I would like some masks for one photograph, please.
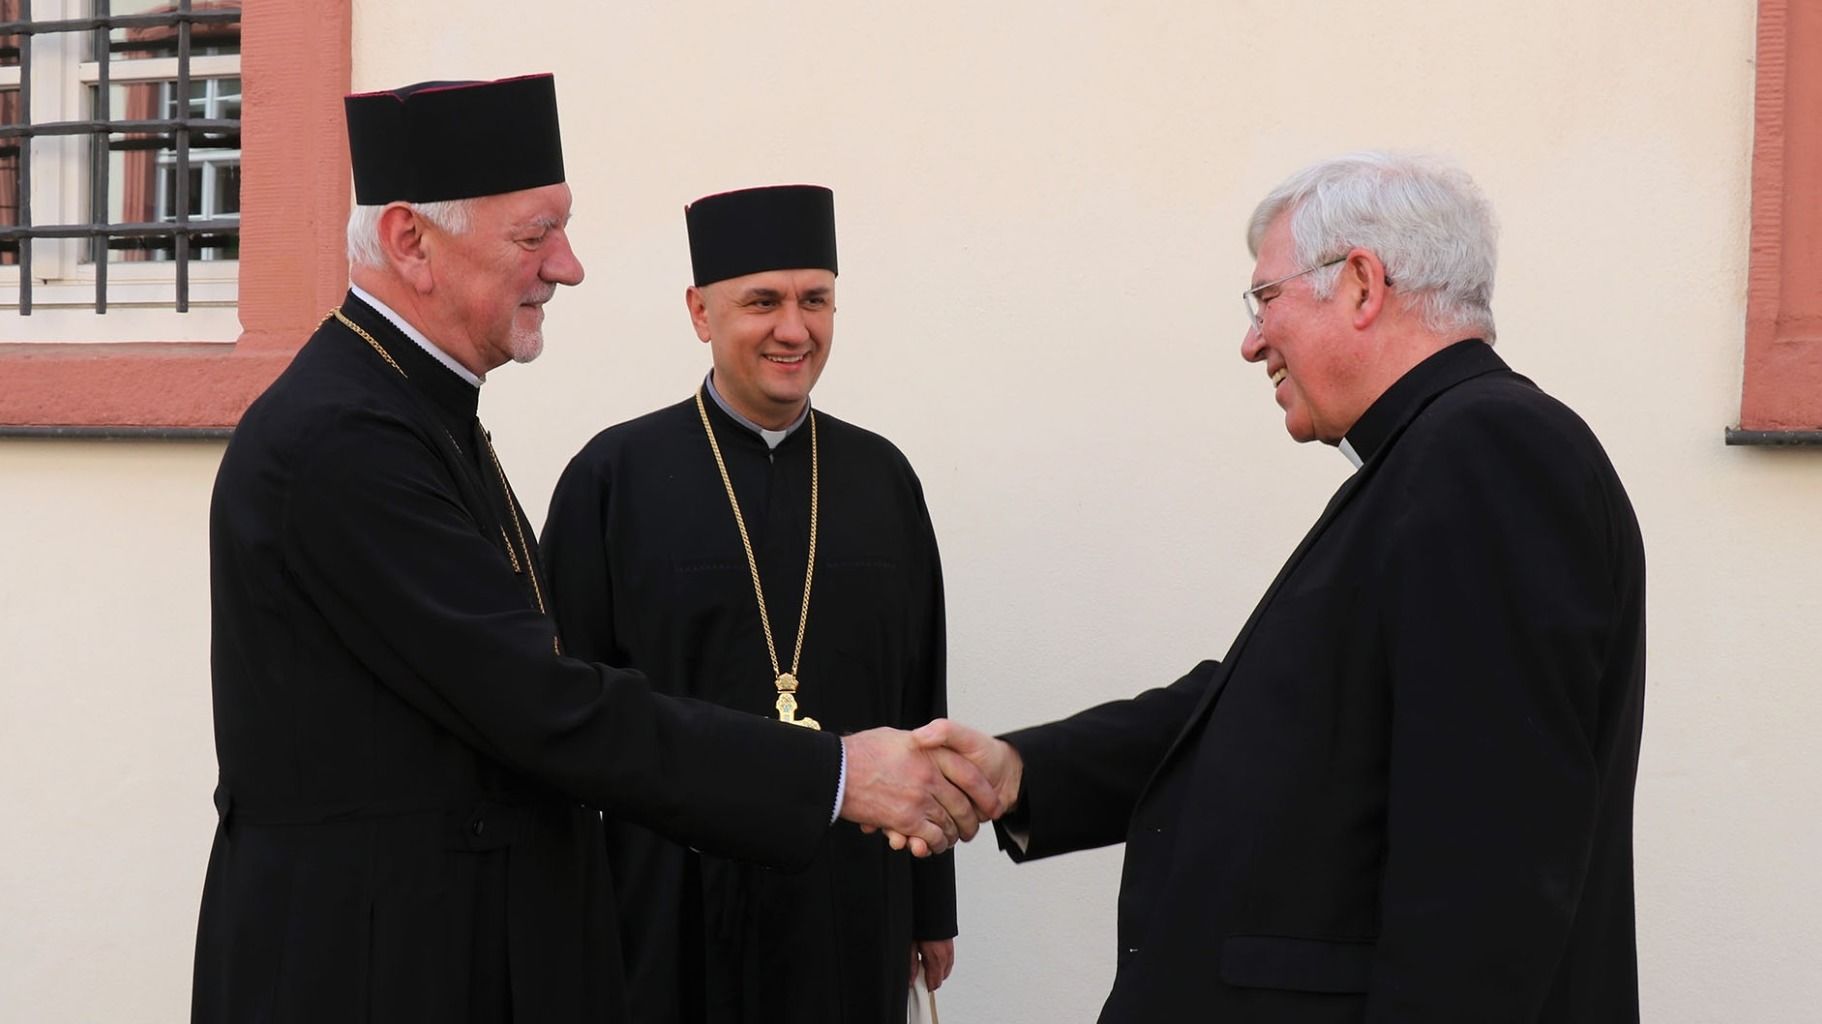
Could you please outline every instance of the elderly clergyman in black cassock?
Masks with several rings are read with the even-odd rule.
[[[557,485],[543,539],[563,637],[581,657],[645,671],[673,692],[762,715],[810,718],[837,732],[884,725],[917,727],[945,713],[945,624],[937,546],[920,483],[904,455],[887,440],[810,403],[834,343],[837,262],[834,193],[819,185],[782,185],[711,194],[685,208],[694,282],[684,295],[696,336],[710,348],[712,370],[687,399],[600,432],[572,461]],[[952,855],[911,861],[854,828],[837,828],[803,871],[776,871],[690,849],[620,819],[607,829],[634,1015],[644,1024],[904,1024],[912,953],[929,987],[940,986],[952,962],[957,909]]]
[[[999,824],[1003,848],[1020,861],[1125,841],[1115,982],[1099,1019],[1110,1024],[1170,1021],[1616,1024],[1638,1020],[1631,824],[1645,679],[1644,555],[1639,527],[1614,468],[1584,421],[1505,364],[1493,350],[1494,229],[1486,200],[1462,172],[1423,158],[1369,152],[1325,161],[1294,175],[1257,206],[1247,240],[1256,257],[1241,355],[1262,367],[1293,439],[1337,445],[1355,467],[1281,570],[1221,662],[1204,662],[1174,684],[996,740],[945,721],[922,735],[969,751],[1015,807]]]
[[[480,386],[489,370],[539,354],[544,302],[584,276],[566,235],[572,197],[564,179],[552,78],[546,75],[491,82],[429,83],[346,99],[357,206],[349,225],[352,288],[280,377],[247,411],[223,456],[212,503],[213,678],[220,817],[202,898],[192,1013],[195,1022],[459,1021],[590,1022],[626,1019],[622,960],[599,816],[632,820],[705,852],[792,868],[810,861],[836,817],[900,830],[916,853],[941,851],[995,810],[993,791],[886,728],[843,737],[658,693],[643,675],[564,656],[531,528],[476,413]]]

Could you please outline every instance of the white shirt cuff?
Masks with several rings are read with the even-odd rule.
[[[1016,829],[1009,827],[1004,830],[1005,834],[1014,844],[1021,853],[1028,853],[1030,836],[1028,829]]]
[[[841,754],[838,786],[836,791],[830,821],[831,825],[839,818],[839,812],[843,802],[847,780],[846,751],[845,740],[841,745]]]

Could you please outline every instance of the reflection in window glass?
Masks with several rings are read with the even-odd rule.
[[[176,57],[178,52],[178,29],[174,26],[143,26],[112,29],[108,47],[114,60]],[[193,23],[191,31],[191,56],[231,55],[240,53],[240,22]],[[111,0],[109,13],[115,16],[171,13],[177,9],[176,0]],[[237,8],[242,4],[225,0],[193,0],[192,12]],[[93,16],[95,6],[92,1],[83,4],[85,16]],[[92,42],[88,48],[88,59],[95,59]]]
[[[15,67],[20,65],[22,36],[0,34],[0,67]],[[19,0],[0,0],[0,22],[18,21],[21,8]]]
[[[0,138],[0,227],[15,227],[19,221],[19,139],[12,137]],[[17,89],[2,89],[0,93],[0,125],[21,123],[19,112],[19,93]],[[0,240],[0,265],[15,265],[17,261],[17,240]]]
[[[0,68],[19,66],[21,37],[16,35],[0,35]],[[7,16],[0,12],[0,21],[7,20]]]
[[[175,134],[159,132],[110,134],[107,157],[108,197],[107,222],[118,224],[167,223],[177,220],[180,207],[178,166]],[[239,118],[242,82],[238,77],[192,80],[187,101],[180,103],[175,81],[109,85],[110,105],[115,117],[128,120],[176,119],[185,109],[192,120],[222,120]],[[237,221],[240,210],[240,138],[238,133],[191,132],[186,175],[188,219]],[[162,261],[176,258],[173,239],[121,237],[109,241],[109,258],[117,262]],[[238,259],[237,237],[203,235],[192,238],[191,258],[206,260]]]

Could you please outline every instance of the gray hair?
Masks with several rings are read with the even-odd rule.
[[[1497,257],[1496,229],[1489,204],[1475,183],[1460,169],[1430,156],[1369,151],[1328,159],[1297,172],[1266,197],[1254,211],[1248,230],[1248,245],[1255,257],[1267,229],[1288,211],[1297,267],[1314,266],[1341,256],[1354,246],[1372,251],[1384,264],[1388,279],[1411,297],[1425,327],[1438,332],[1472,331],[1490,343],[1496,338],[1491,303]],[[1331,295],[1341,268],[1331,267],[1309,275],[1313,294],[1321,300]]]
[[[352,209],[347,223],[346,236],[347,258],[352,265],[379,268],[386,264],[379,241],[378,232],[380,217],[389,204],[357,206]],[[472,224],[472,198],[445,201],[404,204],[415,213],[447,233],[460,235],[467,232]]]

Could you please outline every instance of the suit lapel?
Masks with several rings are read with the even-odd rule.
[[[1284,584],[1295,572],[1309,551],[1359,490],[1368,473],[1368,468],[1364,466],[1345,481],[1331,498],[1321,515],[1280,570],[1238,634],[1222,664],[1221,669],[1186,722],[1160,766],[1169,761],[1214,705],[1241,659],[1250,636]]]
[[[1287,560],[1236,637],[1217,674],[1159,764],[1146,788],[1148,792],[1164,769],[1210,713],[1243,659],[1248,641],[1284,584],[1294,575],[1307,554],[1383,464],[1403,434],[1429,404],[1445,392],[1466,381],[1493,372],[1510,371],[1490,348],[1479,342],[1468,345],[1459,345],[1430,357],[1440,365],[1413,369],[1414,374],[1427,370],[1432,379],[1427,386],[1409,398],[1410,406],[1398,419],[1394,428],[1370,458],[1339,487],[1317,520]]]

